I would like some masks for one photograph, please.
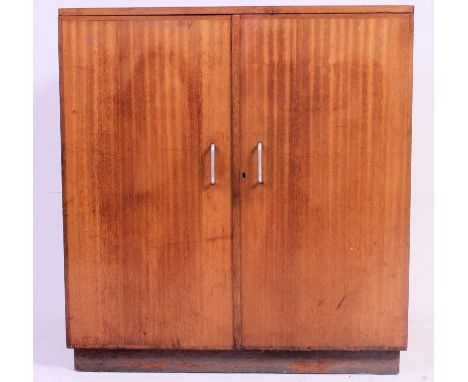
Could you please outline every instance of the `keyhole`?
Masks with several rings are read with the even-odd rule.
[[[242,174],[242,178],[245,179],[246,178],[246,174],[244,171]]]

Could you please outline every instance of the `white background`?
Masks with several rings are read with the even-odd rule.
[[[350,1],[289,2],[283,1],[230,2],[214,1],[197,2],[169,1],[64,1],[36,1],[34,12],[34,261],[34,371],[35,381],[141,381],[197,380],[248,380],[253,379],[261,381],[286,380],[337,381],[432,381],[433,311],[433,98],[433,11],[432,1],[409,1],[405,2],[385,1],[362,2]],[[63,273],[63,250],[61,200],[59,113],[57,36],[57,9],[61,7],[183,6],[262,5],[365,5],[415,4],[414,76],[411,221],[409,347],[401,356],[401,371],[399,376],[361,376],[279,375],[199,374],[110,374],[78,373],[73,371],[73,351],[65,348],[65,327]]]

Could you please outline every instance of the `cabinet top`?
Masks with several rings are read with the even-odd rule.
[[[59,16],[104,16],[161,15],[220,15],[243,14],[293,14],[297,13],[310,14],[340,14],[345,13],[350,14],[354,13],[359,14],[388,13],[414,13],[414,7],[409,5],[400,5],[396,6],[255,6],[233,7],[157,7],[135,8],[62,8],[58,10]]]

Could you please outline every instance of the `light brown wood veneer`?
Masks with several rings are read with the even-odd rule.
[[[406,348],[407,330],[410,159],[410,145],[411,51],[412,17],[407,15],[378,16],[370,15],[242,15],[239,23],[240,33],[240,123],[242,170],[248,175],[241,185],[241,233],[242,347],[252,349],[402,349]],[[257,184],[257,142],[263,142],[264,184]]]
[[[233,347],[232,313],[231,242],[230,106],[230,16],[181,16],[119,21],[61,21],[62,125],[67,293],[68,343],[70,347],[110,348],[114,347],[201,348],[229,349]],[[216,187],[210,186],[210,163],[209,150],[211,142],[216,144]]]
[[[398,351],[406,348],[407,336],[413,13],[413,6],[106,8],[59,9],[59,32],[67,345],[78,350],[74,357],[81,370],[164,371],[222,371],[319,372],[398,372]],[[257,143],[263,143],[263,185],[257,182]],[[216,145],[215,185],[210,185],[210,147]],[[183,363],[200,360],[199,366]],[[184,353],[175,350],[209,351]]]

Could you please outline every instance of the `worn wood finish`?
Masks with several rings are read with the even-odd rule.
[[[399,5],[395,6],[261,6],[227,7],[163,7],[153,8],[149,7],[145,8],[65,8],[59,9],[59,15],[68,16],[85,16],[130,15],[138,16],[143,15],[169,15],[173,14],[177,15],[186,14],[265,14],[300,13],[309,14],[340,13],[413,13],[414,7],[407,5]]]
[[[269,349],[405,349],[407,337],[411,109],[412,15],[354,15],[242,15],[240,21],[240,120],[242,169],[247,175],[241,184],[241,228],[242,348]],[[264,185],[257,184],[257,141],[264,144]]]
[[[99,371],[331,373],[398,373],[399,351],[406,348],[407,329],[413,6],[337,6],[329,7],[99,8],[59,10],[59,31],[65,267],[67,312],[67,346],[75,348],[76,370]],[[264,185],[257,185],[257,142],[264,143]],[[210,186],[209,144],[216,143],[216,186]]]
[[[232,309],[231,236],[230,67],[230,16],[183,16],[115,21],[60,20],[63,175],[66,271],[68,347],[127,348],[229,349],[233,347]],[[209,146],[216,143],[216,186],[210,186]]]
[[[395,351],[365,352],[367,351],[347,352],[319,351],[318,352],[276,351],[165,351],[139,350],[119,350],[75,349],[75,369],[81,371],[120,372],[217,372],[254,373],[291,373],[296,374],[311,373],[334,374],[397,374],[399,370],[399,352]]]

